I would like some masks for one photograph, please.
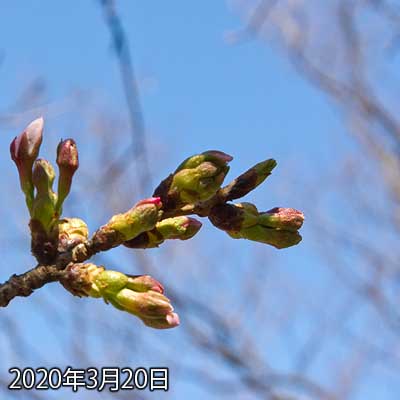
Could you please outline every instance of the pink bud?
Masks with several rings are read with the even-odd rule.
[[[276,207],[268,211],[259,214],[259,221],[261,225],[272,227],[284,230],[292,231],[296,231],[301,228],[304,221],[304,214],[296,209],[290,208]]]
[[[182,240],[186,240],[191,238],[199,231],[202,226],[201,222],[195,219],[190,217],[185,217],[188,219],[183,223],[183,227],[186,229],[184,234],[179,238]]]
[[[150,290],[163,294],[164,292],[164,288],[162,284],[155,279],[148,275],[128,275],[128,279],[127,288],[134,290],[138,292],[146,292]]]
[[[10,146],[10,151],[13,161],[17,163],[22,162],[25,160],[29,160],[32,164],[37,157],[42,140],[43,125],[44,123],[43,118],[38,118],[29,124],[22,133],[13,140]]]
[[[170,328],[178,326],[180,324],[180,320],[178,314],[176,313],[171,313],[166,316],[166,319],[168,323]]]
[[[71,175],[78,169],[79,165],[78,153],[75,141],[72,139],[67,139],[60,142],[57,148],[57,163],[60,169],[64,169],[68,170]]]
[[[163,207],[162,206],[161,198],[159,197],[153,197],[145,199],[144,199],[138,202],[135,206],[136,207],[142,205],[149,204],[153,204],[157,206],[159,208]]]
[[[168,329],[173,328],[179,325],[180,324],[180,320],[178,314],[172,312],[161,318],[141,318],[144,323],[144,324],[150,327],[157,329]]]

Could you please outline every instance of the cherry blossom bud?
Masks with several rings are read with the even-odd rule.
[[[40,146],[42,142],[43,124],[44,123],[43,118],[38,118],[29,124],[22,133],[11,142],[10,149],[11,157],[17,166],[19,175],[21,188],[25,195],[28,208],[31,212],[33,197],[32,168],[33,164],[37,157],[39,152]]]
[[[177,216],[179,217],[168,218],[161,221],[157,223],[156,227],[157,231],[161,234],[164,239],[174,239],[187,240],[191,238],[201,229],[202,223],[199,221],[193,218],[185,216]]]
[[[256,206],[250,203],[242,203],[238,204],[221,204],[213,207],[210,211],[209,218],[213,225],[227,232],[233,238],[239,239],[241,238],[268,244],[278,248],[286,248],[298,244],[302,239],[300,235],[297,231],[301,228],[304,218],[303,213],[293,209],[275,208],[267,212],[258,212]]]
[[[212,150],[190,157],[180,164],[176,171],[163,181],[155,190],[154,195],[160,196],[163,203],[164,210],[167,210],[183,206],[186,204],[195,204],[209,199],[215,195],[220,188],[229,169],[228,162],[232,160],[231,156],[219,151]]]
[[[294,232],[300,229],[303,223],[304,219],[304,214],[301,212],[292,208],[283,208],[277,207],[265,212],[259,213],[259,223],[264,226],[268,227],[277,228],[283,230],[292,231]]]
[[[131,209],[125,213],[114,215],[107,224],[101,227],[94,235],[92,239],[93,247],[96,251],[103,251],[119,245],[124,242],[132,239],[144,232],[152,230],[155,226],[160,216],[160,210],[162,206],[160,198],[156,197],[143,200],[138,203]]]
[[[192,238],[200,229],[202,225],[200,221],[186,216],[179,216],[165,219],[157,223],[155,228],[150,231],[144,232],[132,239],[123,243],[127,248],[153,248],[158,246],[168,239],[173,239],[186,240]]]
[[[179,325],[179,317],[174,311],[169,299],[163,293],[164,290],[161,284],[153,278],[147,275],[141,276],[130,276],[116,271],[106,270],[102,267],[98,267],[90,263],[85,264],[74,264],[67,267],[61,282],[65,288],[75,295],[80,296],[88,296],[96,298],[103,298],[107,303],[111,303],[116,308],[134,315],[141,319],[146,325],[158,329],[163,329],[172,328]]]
[[[79,166],[78,152],[75,141],[72,139],[67,139],[60,142],[57,148],[57,159],[56,161],[59,168],[58,193],[57,209],[61,215],[61,210],[63,202],[70,192],[72,181],[73,176]]]

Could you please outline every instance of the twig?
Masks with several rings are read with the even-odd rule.
[[[43,286],[48,283],[57,281],[63,276],[63,270],[58,269],[56,265],[48,266],[39,265],[34,268],[22,274],[18,275],[15,274],[11,276],[9,280],[0,285],[0,307],[6,307],[12,299],[18,296],[27,297],[31,295],[33,291]]]

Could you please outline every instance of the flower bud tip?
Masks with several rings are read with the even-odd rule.
[[[171,313],[167,315],[166,318],[167,321],[170,326],[170,327],[174,327],[180,325],[180,321],[179,317],[177,313]]]
[[[160,197],[152,197],[150,198],[144,199],[140,201],[135,205],[137,206],[147,204],[153,204],[157,206],[159,208],[161,208],[162,204],[161,199]]]
[[[60,168],[67,168],[73,173],[78,169],[79,165],[78,152],[75,141],[72,139],[68,139],[64,140],[61,140],[57,147],[57,163]]]
[[[214,157],[225,163],[229,162],[233,160],[233,157],[221,151],[215,150],[210,150],[203,153],[205,155],[209,155]]]

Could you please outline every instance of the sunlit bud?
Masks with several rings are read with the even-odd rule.
[[[283,208],[277,207],[265,212],[259,213],[259,223],[264,226],[268,227],[277,228],[283,230],[292,231],[294,232],[300,229],[303,223],[304,219],[304,214],[301,212],[292,208]]]
[[[153,229],[159,217],[159,212],[161,205],[159,198],[152,198],[150,199],[142,200],[131,209],[125,213],[113,216],[107,224],[109,228],[117,231],[122,234],[125,240],[128,240],[136,236],[142,232]]]
[[[228,185],[222,189],[222,194],[226,202],[243,197],[259,185],[270,175],[272,170],[277,166],[276,160],[270,159],[265,161],[264,161],[257,164],[241,175],[234,180]]]
[[[164,289],[160,282],[148,275],[126,275],[118,271],[106,270],[103,269],[94,276],[93,283],[101,294],[111,295],[116,293],[125,288],[133,291],[142,293],[143,292],[153,291],[162,294]]]
[[[32,166],[38,155],[42,141],[43,123],[43,118],[38,118],[29,124],[22,133],[11,142],[10,149],[11,157],[17,166],[20,180],[20,184],[26,198],[26,202],[29,210],[31,210],[33,195],[32,172]]]
[[[93,285],[96,290],[100,292],[102,296],[107,295],[112,295],[117,293],[124,288],[125,288],[128,282],[128,276],[120,272],[111,270],[104,270],[97,274],[96,274],[93,280]]]
[[[191,204],[201,201],[205,201],[214,196],[221,186],[225,177],[229,170],[227,163],[233,158],[225,153],[214,151],[209,151],[204,153],[190,157],[182,163],[174,173],[169,191],[170,195],[177,195],[181,202]]]
[[[108,223],[100,228],[95,234],[92,239],[93,245],[96,250],[105,250],[118,245],[125,241],[131,240],[143,232],[151,230],[154,228],[160,216],[161,202],[159,197],[142,200],[131,209],[125,213],[113,216]]]
[[[162,205],[159,198],[152,198],[143,200],[138,203],[131,209],[125,213],[113,216],[107,224],[108,228],[118,231],[123,236],[125,240],[129,240],[136,236],[142,232],[153,229],[157,222],[159,217],[159,211]]]
[[[61,252],[66,251],[71,248],[77,245],[86,241],[88,237],[88,228],[85,222],[78,218],[64,218],[59,221],[58,226],[59,250]]]
[[[199,221],[193,218],[185,216],[177,216],[179,217],[168,218],[161,221],[156,224],[156,230],[161,234],[164,239],[175,239],[186,240],[192,238],[200,229],[203,224]]]
[[[32,180],[37,192],[32,204],[31,218],[40,221],[46,232],[49,232],[57,219],[55,212],[55,205],[58,198],[52,190],[52,186],[54,181],[55,175],[54,169],[49,162],[43,159],[37,159],[34,164]]]
[[[169,314],[174,310],[170,302],[163,294],[154,291],[138,292],[126,288],[121,290],[113,296],[113,300],[119,304],[124,310],[141,318],[157,318],[165,316]]]
[[[179,216],[165,219],[157,223],[155,228],[150,231],[144,232],[132,239],[123,243],[127,248],[150,248],[157,247],[167,239],[173,239],[186,240],[192,238],[200,229],[202,225],[200,221],[186,216]]]
[[[58,193],[58,199],[57,208],[61,214],[61,208],[63,203],[65,199],[68,195],[70,191],[73,176],[79,166],[78,152],[75,141],[72,139],[67,139],[60,142],[57,148],[57,164],[59,168]]]
[[[246,228],[245,228],[238,232],[228,231],[228,233],[232,238],[239,239],[241,238],[268,244],[275,247],[279,249],[285,248],[296,245],[300,242],[302,238],[300,234],[296,231],[279,230],[279,229],[270,228],[260,225],[256,225]]]
[[[163,204],[163,210],[169,210],[181,207],[187,204],[195,204],[209,199],[216,194],[229,170],[227,163],[232,160],[231,156],[219,151],[212,150],[190,157],[180,164],[176,171],[161,182],[154,192],[153,196],[159,196]]]

